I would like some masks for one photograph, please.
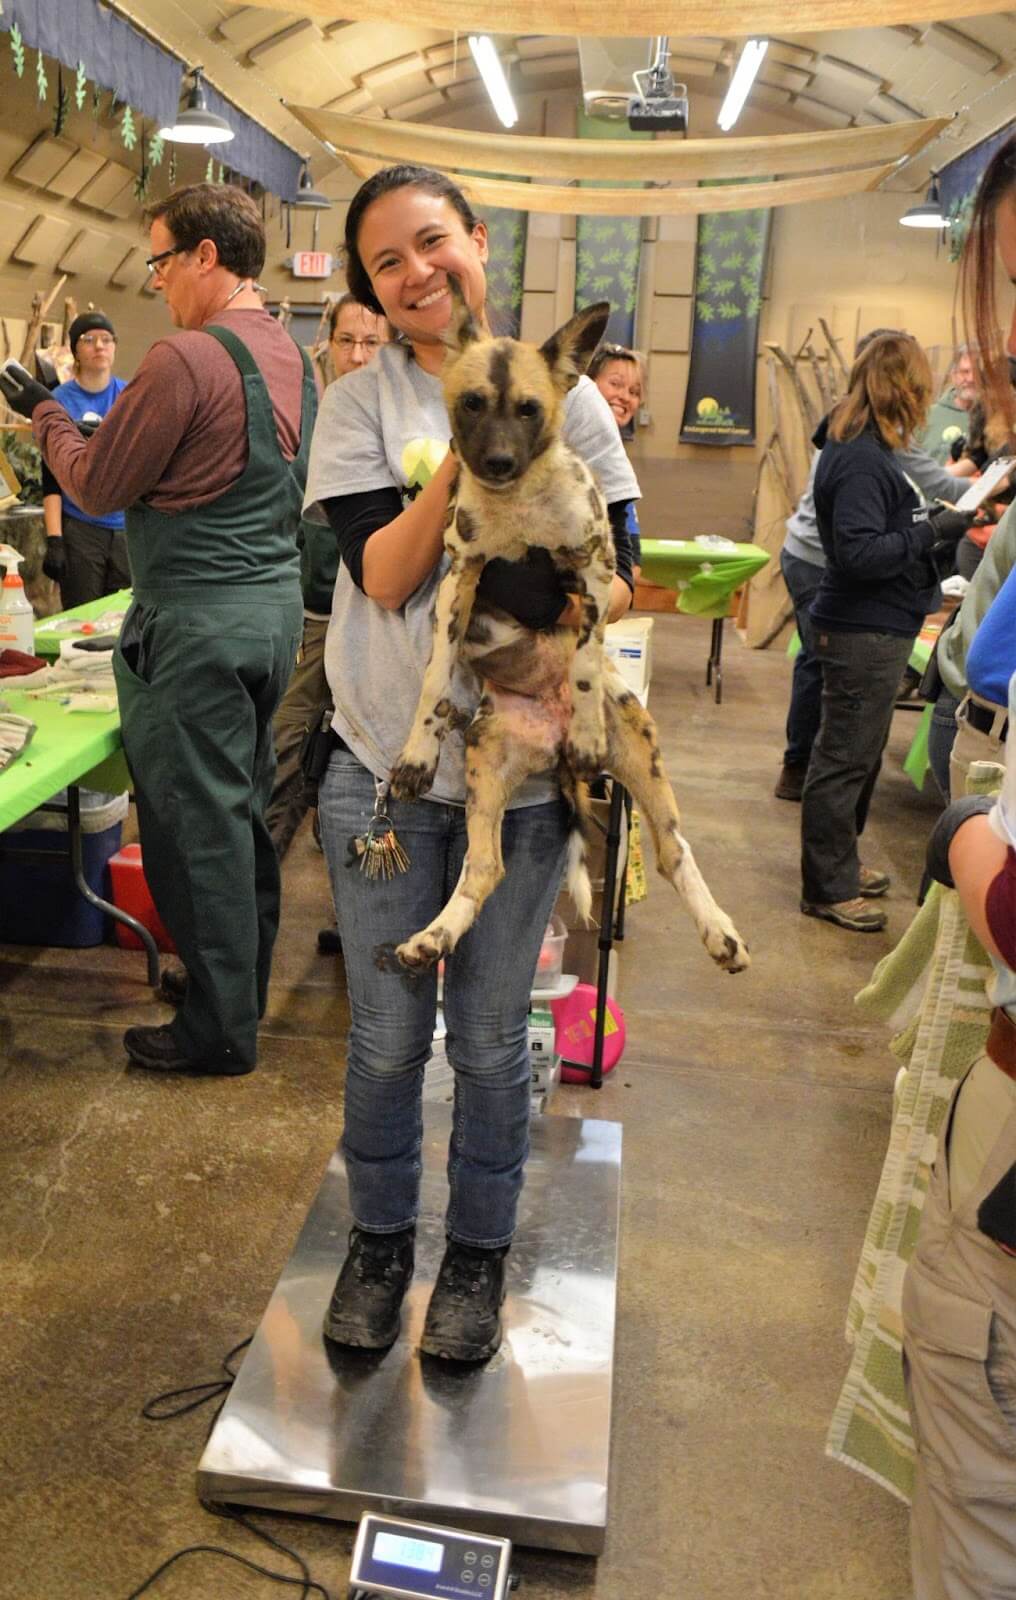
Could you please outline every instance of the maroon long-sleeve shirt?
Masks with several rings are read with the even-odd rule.
[[[58,402],[43,402],[33,413],[33,428],[48,467],[73,500],[93,516],[124,509],[140,499],[161,512],[174,513],[214,501],[238,480],[247,465],[246,410],[242,380],[234,363],[217,340],[200,331],[183,331],[154,343],[134,377],[90,440],[85,440]],[[281,450],[291,460],[299,449],[303,369],[299,351],[292,337],[264,310],[226,310],[208,320],[235,333],[250,350],[268,386]]]

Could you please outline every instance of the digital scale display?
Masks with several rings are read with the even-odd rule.
[[[503,1538],[368,1512],[363,1515],[354,1545],[350,1574],[351,1593],[359,1600],[506,1600],[511,1581],[511,1542]]]
[[[442,1545],[428,1541],[382,1531],[376,1534],[372,1554],[376,1560],[429,1573],[440,1573],[443,1554]]]

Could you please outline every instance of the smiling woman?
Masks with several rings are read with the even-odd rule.
[[[455,280],[476,323],[485,329],[487,232],[455,185],[428,169],[402,166],[376,174],[351,201],[346,224],[347,277],[352,294],[388,319],[400,336],[366,366],[327,390],[313,446],[307,506],[335,528],[341,559],[324,655],[333,700],[335,749],[319,791],[319,815],[343,946],[351,1010],[343,1143],[356,1225],[325,1322],[326,1335],[340,1344],[379,1349],[394,1341],[413,1266],[422,1081],[436,1019],[436,975],[413,979],[378,969],[376,947],[401,942],[432,921],[461,873],[466,850],[466,757],[457,734],[444,740],[432,790],[421,803],[385,800],[385,813],[409,860],[408,870],[380,883],[346,867],[350,838],[360,838],[409,734],[431,650],[434,599],[447,564],[443,542],[458,471],[442,384]],[[506,1253],[512,1238],[528,1143],[529,1068],[526,1017],[536,962],[562,873],[570,820],[554,772],[531,778],[513,799],[502,830],[506,878],[447,964],[443,1002],[458,1105],[449,1170],[448,1248],[429,1308],[421,1348],[432,1355],[481,1362],[499,1347]],[[611,596],[614,617],[630,605],[630,548],[624,526],[625,507],[639,494],[614,418],[595,386],[582,376],[563,399],[564,437],[590,466],[611,511],[618,570]],[[531,628],[572,626],[579,610],[548,563],[488,563],[480,587],[497,583],[497,606]],[[507,415],[522,442],[540,438],[540,413],[533,396],[476,381],[457,400],[485,424]],[[474,679],[459,672],[452,697],[459,722],[468,724],[480,698]]]

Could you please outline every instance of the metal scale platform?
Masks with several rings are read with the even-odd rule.
[[[522,1545],[589,1554],[600,1553],[605,1540],[617,1273],[621,1126],[610,1122],[550,1116],[536,1117],[517,1234],[509,1259],[504,1344],[487,1366],[467,1369],[420,1356],[417,1348],[429,1296],[443,1251],[449,1107],[424,1107],[424,1167],[415,1277],[404,1308],[402,1337],[387,1353],[357,1353],[326,1346],[320,1327],[350,1230],[343,1159],[335,1155],[199,1464],[198,1493],[214,1500],[354,1522],[367,1509],[500,1534]]]

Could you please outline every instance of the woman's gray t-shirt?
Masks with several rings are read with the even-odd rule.
[[[366,366],[330,385],[323,396],[311,447],[305,504],[308,514],[323,520],[320,501],[395,486],[406,501],[426,482],[444,454],[450,435],[440,378],[423,371],[403,344],[389,344]],[[325,669],[335,709],[332,727],[374,776],[387,778],[408,736],[430,655],[436,590],[449,564],[444,555],[437,567],[396,612],[385,608],[358,590],[344,564],[340,564],[325,646]],[[590,466],[608,503],[641,497],[611,410],[595,385],[584,376],[566,398],[563,438]],[[444,742],[430,799],[462,805],[465,794],[463,735],[450,732]],[[556,777],[549,773],[530,780],[517,794],[512,804],[541,804],[557,795]],[[478,686],[471,670],[457,669],[452,699],[470,712],[479,700]]]

